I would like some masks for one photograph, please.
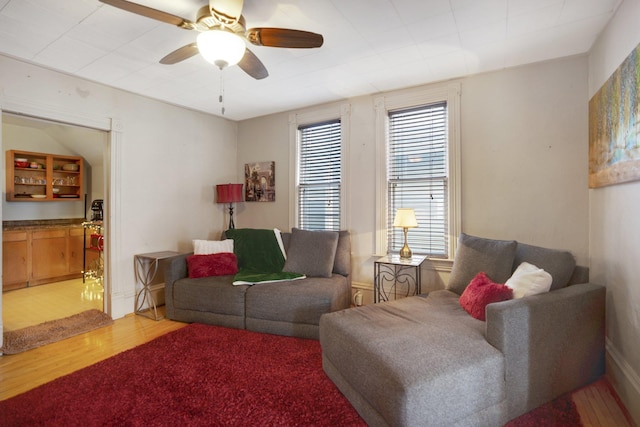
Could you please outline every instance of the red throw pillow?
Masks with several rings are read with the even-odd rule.
[[[484,321],[486,321],[485,308],[488,304],[513,299],[513,290],[505,285],[492,282],[484,272],[479,272],[471,281],[464,291],[459,300],[460,305],[474,318]]]
[[[223,252],[225,253],[221,253],[202,255],[193,255],[187,256],[187,262],[188,266],[189,278],[197,278],[215,276],[229,275],[236,274],[238,271],[236,254]]]

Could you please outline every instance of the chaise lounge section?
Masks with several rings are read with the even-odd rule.
[[[604,287],[588,283],[588,269],[576,265],[571,254],[515,242],[479,238],[462,234],[447,289],[423,295],[323,315],[320,322],[320,342],[322,347],[324,370],[370,426],[498,426],[565,393],[595,380],[604,373]],[[488,304],[483,312],[485,321],[472,317],[459,302],[469,283],[482,271],[497,282],[504,283],[523,262],[534,264],[552,275],[551,291]]]

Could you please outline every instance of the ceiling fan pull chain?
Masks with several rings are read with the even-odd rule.
[[[225,114],[224,99],[224,85],[223,74],[223,70],[221,67],[220,72],[220,89],[219,102],[221,105],[221,114],[223,115]]]

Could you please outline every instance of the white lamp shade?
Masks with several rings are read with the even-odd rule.
[[[414,228],[419,226],[416,219],[415,212],[413,208],[399,208],[396,212],[393,225],[395,227],[410,228]]]
[[[221,69],[228,66],[232,66],[238,63],[244,55],[246,48],[244,41],[237,35],[228,31],[222,30],[210,30],[198,34],[197,41],[198,50],[205,60],[217,66]]]

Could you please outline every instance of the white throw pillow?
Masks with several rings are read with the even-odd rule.
[[[513,295],[514,299],[546,292],[548,292],[552,283],[552,276],[544,270],[536,266],[526,262],[522,262],[518,267],[510,278],[506,281],[505,285],[509,287],[513,290]]]
[[[234,248],[232,239],[227,239],[225,240],[219,241],[197,240],[193,240],[194,254],[199,255],[204,255],[220,253],[224,252],[229,253],[233,253]]]

